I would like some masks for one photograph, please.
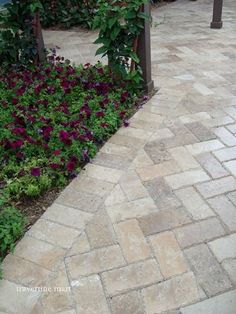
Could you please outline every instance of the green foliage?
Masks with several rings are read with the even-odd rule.
[[[43,13],[41,17],[42,21],[42,25],[45,27],[49,27],[57,25],[67,28],[69,28],[73,26],[82,25],[88,28],[92,28],[92,22],[95,14],[96,14],[98,6],[96,0],[57,0],[59,1],[51,0],[41,0],[44,9]]]
[[[12,0],[10,3],[5,5],[6,10],[0,12],[0,24],[3,26],[0,29],[0,66],[12,64],[27,64],[34,61],[37,54],[36,44],[36,40],[34,34],[33,23],[34,13],[38,10],[43,9],[39,0],[24,0],[20,1],[16,0]]]
[[[99,36],[95,43],[102,46],[97,50],[96,55],[100,54],[108,57],[108,61],[113,73],[115,73],[116,79],[127,80],[137,85],[141,83],[141,70],[139,66],[139,59],[136,52],[138,41],[138,37],[142,29],[143,29],[144,19],[147,18],[140,10],[141,6],[147,1],[143,0],[131,0],[126,2],[121,0],[114,0],[108,1],[102,0],[98,0],[99,10],[94,20],[94,28],[100,28]]]
[[[26,223],[26,220],[20,212],[16,209],[12,207],[7,207],[3,209],[0,209],[0,259],[2,255],[2,257],[8,252],[13,250],[15,243],[16,240],[23,234]]]

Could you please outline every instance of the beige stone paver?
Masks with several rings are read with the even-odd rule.
[[[27,313],[36,314],[184,314],[236,314],[236,309],[236,165],[236,74],[235,65],[236,43],[236,4],[234,0],[225,1],[223,13],[224,27],[220,30],[213,30],[209,28],[212,11],[212,1],[208,0],[179,0],[153,10],[152,47],[152,69],[155,85],[159,90],[130,120],[130,126],[121,128],[107,142],[96,156],[66,188],[18,244],[14,252],[6,257],[3,263],[3,279],[0,283],[0,313],[9,314]],[[94,32],[77,29],[69,31],[44,31],[47,47],[60,46],[60,54],[76,63],[94,63],[99,57],[94,57],[96,48],[92,43],[98,35]],[[50,288],[50,291],[32,290],[35,286]]]

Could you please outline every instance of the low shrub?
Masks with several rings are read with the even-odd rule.
[[[51,62],[42,66],[33,66],[29,68],[14,69],[6,73],[0,73],[0,161],[2,168],[0,175],[0,182],[8,199],[17,199],[22,196],[35,197],[54,186],[64,186],[68,179],[76,176],[82,165],[95,155],[99,147],[126,119],[134,108],[134,100],[137,94],[137,90],[127,82],[123,82],[120,87],[116,85],[108,68],[98,64],[94,66],[89,65],[74,67],[52,54]]]

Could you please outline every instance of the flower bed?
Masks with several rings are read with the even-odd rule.
[[[63,187],[70,179],[77,175],[83,165],[93,157],[101,145],[122,123],[126,123],[126,119],[134,110],[134,105],[136,97],[136,91],[125,82],[120,86],[116,86],[108,69],[100,64],[93,66],[89,65],[74,67],[59,57],[52,55],[48,64],[40,67],[24,68],[0,72],[0,162],[2,166],[0,177],[1,190],[0,201],[0,212],[10,203],[12,204],[23,197],[31,198],[36,197],[53,187],[58,186]]]

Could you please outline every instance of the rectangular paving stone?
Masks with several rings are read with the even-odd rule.
[[[65,206],[59,204],[53,203],[47,210],[43,215],[42,218],[46,219],[63,224],[70,227],[81,229],[83,229],[87,222],[92,218],[92,214],[80,210]]]
[[[120,128],[117,132],[117,134],[127,136],[134,138],[139,138],[137,139],[145,140],[145,141],[149,139],[153,133],[153,132],[148,131],[146,130],[135,128],[130,127],[126,128],[122,127],[124,128]]]
[[[88,193],[103,197],[107,195],[113,188],[114,184],[109,182],[88,177],[84,175],[80,175],[72,181],[70,185],[70,188],[74,189],[76,191]]]
[[[116,133],[109,139],[108,143],[112,143],[117,145],[121,145],[132,149],[136,149],[136,150],[140,149],[145,145],[146,141],[145,139],[140,139],[136,137],[134,141],[134,139],[133,137],[125,135],[121,135],[117,133]]]
[[[210,198],[218,195],[236,190],[236,181],[234,177],[230,176],[227,177],[218,179],[196,185],[197,190],[199,191],[204,198]]]
[[[104,144],[100,150],[102,152],[107,154],[123,156],[127,155],[131,156],[135,154],[136,150],[129,148],[125,146],[115,144],[107,142],[107,143]]]
[[[224,167],[229,170],[232,175],[235,176],[236,176],[236,160],[233,160],[223,163]]]
[[[222,268],[205,243],[197,246],[187,249],[184,251],[187,258],[197,278],[199,284],[204,290],[208,296],[213,296],[221,292],[221,293],[227,290],[232,286],[225,271]]]
[[[148,181],[156,178],[162,176],[164,176],[179,172],[181,171],[181,169],[175,161],[171,160],[172,161],[168,161],[155,165],[153,165],[142,168],[137,168],[136,170],[140,177],[142,181]]]
[[[110,299],[112,314],[143,314],[144,312],[141,295],[139,291],[133,291],[114,297]]]
[[[86,166],[85,171],[86,175],[87,175],[90,177],[109,182],[113,183],[117,183],[122,175],[123,173],[123,171],[106,167],[101,166],[92,164],[91,163]]]
[[[7,255],[3,261],[1,266],[3,271],[4,279],[11,281],[24,286],[30,287],[43,286],[49,277],[51,273],[50,271],[34,263],[30,262],[26,260],[10,254],[8,255]]]
[[[122,182],[120,182],[120,185],[123,190],[129,201],[136,200],[142,198],[148,197],[149,196],[148,193],[141,182],[139,178],[137,179],[139,180],[133,180]]]
[[[212,153],[218,158],[218,160],[222,162],[224,161],[228,161],[236,158],[236,147],[231,147],[229,148],[223,148],[225,149],[218,150]]]
[[[91,248],[98,248],[114,244],[116,242],[112,224],[108,215],[105,210],[99,210],[93,217],[86,226],[85,231],[87,235],[90,245]]]
[[[125,258],[128,263],[130,263],[141,260],[147,259],[150,255],[150,249],[142,232],[137,221],[138,220],[131,219],[133,220],[128,220],[114,225],[115,230],[117,234],[118,240],[119,243],[123,252]]]
[[[127,169],[129,166],[132,160],[132,158],[128,156],[123,156],[107,154],[100,152],[98,152],[92,161],[92,164],[99,165],[105,167],[121,170]]]
[[[236,137],[224,127],[219,127],[215,129],[214,132],[217,136],[225,145],[230,146],[235,146],[236,144]]]
[[[106,300],[100,278],[97,274],[89,277],[81,277],[71,282],[72,287],[75,301],[76,305],[77,314],[94,314],[98,313],[98,308],[100,313],[106,314],[110,313]]]
[[[227,128],[231,133],[235,134],[236,132],[236,123],[235,123],[231,125],[226,126],[228,127]]]
[[[236,284],[236,259],[227,259],[222,262],[222,266],[228,274],[230,278],[230,279],[235,286]]]
[[[217,258],[219,262],[221,262],[225,259],[236,258],[236,234],[232,234],[215,240],[208,243],[209,246]]]
[[[198,222],[178,228],[174,230],[176,237],[179,243],[182,248],[188,247],[202,242],[208,241],[217,237],[224,235],[225,233],[224,229],[216,218],[210,218],[210,219]]]
[[[148,121],[150,122],[145,121],[141,119],[136,119],[138,118],[131,117],[129,120],[129,127],[140,129],[146,130],[152,132],[154,132],[160,128],[164,127],[162,126],[164,125],[160,122]]]
[[[95,250],[75,256],[69,257],[66,260],[67,265],[70,275],[73,280],[78,279],[79,276],[85,276],[101,272],[117,267],[124,266],[125,262],[120,249],[118,245],[111,246]]]
[[[208,200],[208,201],[210,205],[219,216],[223,223],[228,227],[230,231],[236,231],[236,208],[229,200],[226,196],[222,195]]]
[[[214,127],[218,127],[224,125],[226,125],[234,123],[234,121],[230,116],[226,115],[225,116],[212,119],[204,120],[202,122],[205,126],[210,128]]]
[[[233,107],[225,107],[224,110],[227,114],[229,114],[232,118],[236,120],[236,108],[232,106]]]
[[[151,141],[153,142],[148,142],[144,147],[145,152],[147,153],[150,158],[154,163],[155,164],[163,163],[164,161],[168,161],[172,159],[171,155],[170,155],[165,146],[165,145],[164,141]]]
[[[135,289],[161,281],[162,277],[159,270],[156,262],[154,259],[150,259],[143,262],[140,262],[135,264],[131,264],[127,266],[118,269],[107,271],[102,274],[102,279],[105,285],[107,291],[110,296],[118,294],[126,291],[130,289]]]
[[[215,134],[208,128],[207,128],[202,124],[199,122],[194,122],[186,124],[186,127],[201,141],[206,141],[211,140],[216,138]]]
[[[167,128],[163,128],[158,130],[153,134],[149,140],[152,141],[163,140],[161,139],[169,138],[174,136],[173,132],[172,132]]]
[[[207,119],[211,119],[211,116],[206,112],[200,112],[196,113],[183,116],[180,117],[180,121],[183,123],[190,123],[200,121]]]
[[[1,280],[0,283],[0,312],[1,314],[12,313],[19,313],[30,314],[36,304],[37,303],[40,296],[40,291],[34,291],[36,290],[29,291],[28,292],[27,287],[22,286],[6,280]]]
[[[111,206],[107,206],[106,209],[112,221],[113,222],[117,222],[128,219],[141,217],[145,215],[149,214],[158,210],[152,198],[148,197],[150,198],[145,198],[136,200],[134,201],[118,204]]]
[[[96,211],[100,208],[104,201],[104,200],[105,199],[100,196],[95,195],[83,192],[80,192],[73,189],[69,186],[61,192],[60,196],[56,199],[55,203],[60,204],[61,209],[62,207],[67,208],[68,206],[83,210],[83,211],[92,213]]]
[[[150,121],[157,123],[162,123],[164,118],[162,115],[160,115],[144,111],[141,107],[141,109],[135,113],[133,117],[137,119],[143,120],[147,122],[151,122]]]
[[[186,147],[188,150],[193,156],[208,152],[223,148],[225,146],[218,140],[209,140],[211,141],[207,141],[188,145]]]
[[[197,170],[191,170],[180,173],[167,176],[165,179],[169,186],[173,189],[178,189],[186,186],[191,185],[209,180],[211,178],[202,170]]]
[[[155,235],[149,237],[150,241],[156,257],[160,266],[160,269],[164,277],[167,278],[186,272],[188,269],[185,259],[181,250],[177,242],[173,233],[171,232],[166,232]]]
[[[199,300],[199,293],[195,278],[192,272],[190,272],[173,278],[158,284],[145,288],[142,290],[146,311],[147,314],[154,314],[165,313],[180,307]]]
[[[119,184],[117,184],[105,200],[104,204],[108,207],[114,205],[122,203],[129,201],[124,193],[124,192],[121,188]]]
[[[14,255],[35,263],[49,270],[53,270],[54,267],[62,260],[65,255],[66,251],[64,249],[54,246],[50,244],[33,238],[28,236],[25,236],[17,245],[14,251]]]
[[[187,215],[185,211],[181,208],[176,208],[174,209],[168,209],[164,210],[144,216],[138,219],[140,224],[140,226],[143,232],[146,236],[154,234],[174,228],[185,224],[191,222],[191,220]]]
[[[160,177],[150,181],[144,182],[144,184],[147,190],[157,206],[157,208],[161,210],[179,207],[182,205],[175,195],[172,190],[167,184],[164,179],[164,178]]]
[[[181,168],[183,171],[191,169],[198,168],[200,165],[198,163],[188,151],[185,147],[181,146],[179,147],[173,148],[169,150],[170,154]]]
[[[223,177],[229,175],[229,173],[212,154],[208,153],[204,153],[206,154],[201,154],[197,156],[196,157],[196,158],[203,168],[208,172],[211,177],[215,179]]]
[[[180,309],[181,313],[184,314],[206,314],[204,313],[211,314],[235,314],[236,302],[236,290],[233,290],[211,298],[186,307]]]
[[[31,228],[27,233],[29,235],[40,240],[48,242],[54,245],[59,246],[63,248],[70,248],[75,238],[79,235],[80,231],[75,229],[64,226],[44,219],[39,219]]]
[[[187,187],[189,188],[184,188],[180,190],[176,190],[175,193],[177,197],[181,200],[186,209],[191,215],[193,218],[197,220],[202,219],[216,215],[214,213],[202,198],[196,191],[193,187]]]

